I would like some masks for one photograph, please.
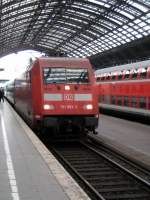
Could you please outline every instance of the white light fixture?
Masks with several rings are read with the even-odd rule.
[[[45,109],[43,110],[54,110],[56,108],[52,105],[44,104],[43,108]]]
[[[70,90],[70,86],[69,85],[65,85],[65,90]]]
[[[88,104],[84,107],[88,110],[92,110],[93,109],[93,105],[92,104]]]

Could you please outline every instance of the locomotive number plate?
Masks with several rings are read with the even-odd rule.
[[[69,110],[78,109],[78,106],[76,105],[61,105],[61,107],[60,105],[61,109],[65,110]]]

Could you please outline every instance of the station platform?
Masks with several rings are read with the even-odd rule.
[[[5,101],[4,103],[0,102],[0,200],[62,200],[66,200],[70,199],[75,200],[79,199],[86,200],[90,199],[79,186],[74,180],[64,169],[60,164],[37,137],[18,115],[16,113],[9,104]]]
[[[130,159],[150,170],[150,126],[140,123],[114,117],[106,115],[100,114],[99,126],[97,132],[98,130],[98,135],[94,136],[91,136],[99,140],[100,142],[114,149],[120,153],[124,155]]]

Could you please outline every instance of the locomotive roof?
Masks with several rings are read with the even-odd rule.
[[[110,67],[98,70],[95,71],[96,74],[106,73],[120,71],[132,69],[132,68],[137,69],[140,67],[141,67],[145,68],[150,66],[150,60],[145,60],[147,61],[144,61],[133,63],[121,65],[118,66]]]
[[[66,57],[42,57],[38,58],[38,60],[43,61],[47,61],[52,60],[56,61],[59,60],[64,61],[68,60],[73,61],[86,61],[89,59],[85,58],[80,58]]]
[[[71,63],[82,64],[83,62],[85,66],[85,61],[88,65],[89,61],[87,58],[75,58],[61,57],[41,57],[36,60],[39,61],[41,63],[45,63],[50,62],[55,63],[53,62],[58,63],[62,62],[60,63],[64,62],[64,63],[69,61]]]

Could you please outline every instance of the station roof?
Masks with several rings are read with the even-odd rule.
[[[104,53],[123,46],[138,40],[142,40],[150,36],[150,1],[146,0],[70,0],[0,0],[0,7],[0,57],[16,51],[27,49],[32,49],[41,51],[53,56],[56,55],[63,55],[71,57],[91,57],[95,55],[103,55]]]

